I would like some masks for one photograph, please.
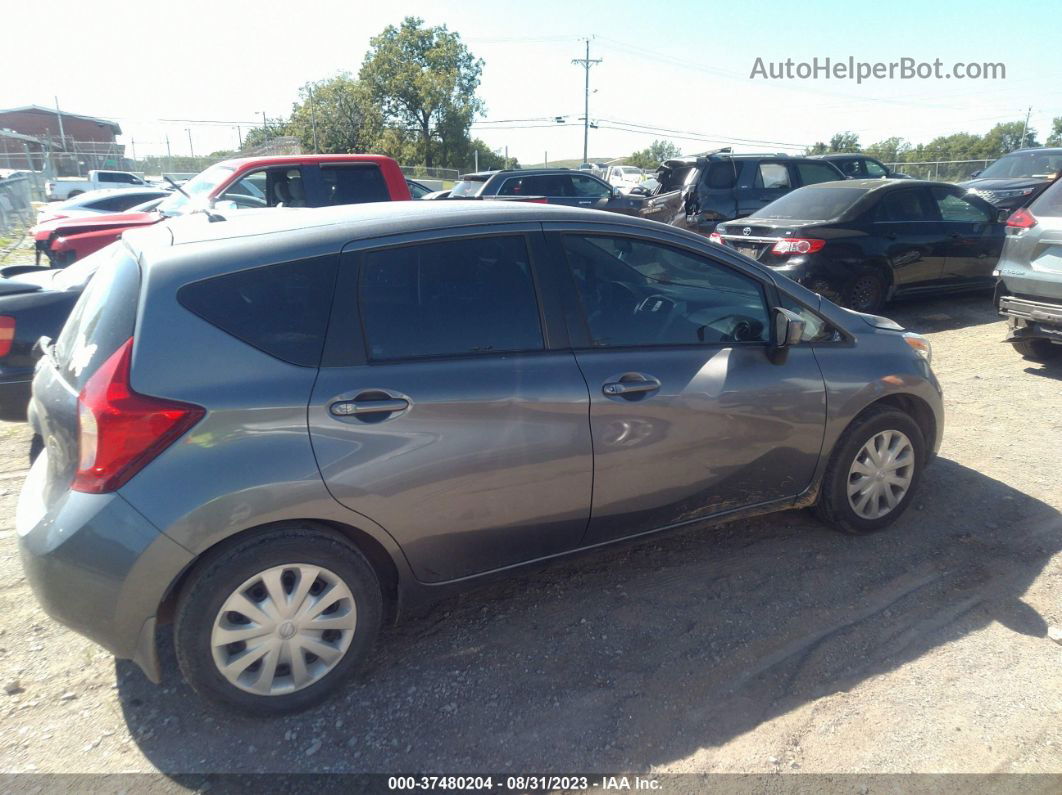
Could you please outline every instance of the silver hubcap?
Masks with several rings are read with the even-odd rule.
[[[268,569],[248,579],[225,600],[214,621],[211,637],[212,654],[217,669],[230,683],[244,691],[260,695],[281,695],[305,688],[325,676],[344,656],[352,641],[357,621],[355,600],[348,586],[334,573],[324,568],[305,564],[289,564]]]
[[[857,515],[865,519],[878,519],[890,513],[902,500],[910,488],[914,473],[915,458],[914,450],[909,438],[902,431],[886,430],[877,434],[867,441],[856,456],[849,471],[847,492],[850,505]]]

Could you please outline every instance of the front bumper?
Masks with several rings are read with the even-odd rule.
[[[118,494],[87,494],[68,490],[49,506],[44,499],[47,470],[47,451],[38,457],[24,483],[15,516],[23,569],[42,608],[53,618],[111,651],[116,657],[134,660],[154,682],[161,678],[154,643],[155,614],[170,585],[193,558],[192,554],[165,536]]]

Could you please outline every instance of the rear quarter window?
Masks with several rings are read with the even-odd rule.
[[[70,385],[79,391],[104,361],[132,336],[134,331],[140,287],[140,268],[132,254],[124,244],[110,246],[98,253],[102,261],[75,306],[55,345],[54,356],[60,372]]]
[[[248,269],[184,285],[178,292],[178,302],[187,309],[226,333],[282,361],[301,366],[315,367],[319,365],[330,312],[336,277],[338,256],[331,255]]]

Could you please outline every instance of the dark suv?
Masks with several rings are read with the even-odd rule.
[[[1034,148],[1015,151],[1000,158],[981,171],[974,173],[968,181],[959,184],[975,195],[1002,209],[1016,209],[1026,205],[1056,177],[1062,172],[1062,148]]]
[[[550,204],[597,209],[634,215],[638,213],[644,203],[644,198],[627,195],[603,180],[591,174],[564,168],[554,169],[515,169],[478,172],[462,175],[449,194],[450,199],[492,198],[507,199],[534,198]]]
[[[720,150],[701,156],[677,158],[664,162],[657,170],[658,187],[642,209],[640,216],[707,235],[713,232],[717,224],[749,215],[796,188],[807,185],[846,179],[845,175],[831,163],[806,157],[795,157],[784,154],[733,154],[728,150]]]

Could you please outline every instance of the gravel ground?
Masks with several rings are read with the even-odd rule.
[[[18,561],[12,520],[30,437],[23,425],[0,425],[0,771],[181,774],[252,771],[517,772],[1062,772],[1062,646],[1050,639],[1049,628],[1062,626],[1062,496],[1058,468],[1062,437],[1062,371],[1025,362],[1001,341],[1004,331],[983,295],[899,304],[889,314],[931,337],[948,411],[945,444],[908,513],[890,532],[860,539],[830,532],[801,510],[609,550],[469,593],[383,634],[369,669],[322,708],[294,717],[266,723],[211,712],[180,680],[170,647],[163,645],[164,686],[153,687],[140,672],[50,620],[33,600]]]

